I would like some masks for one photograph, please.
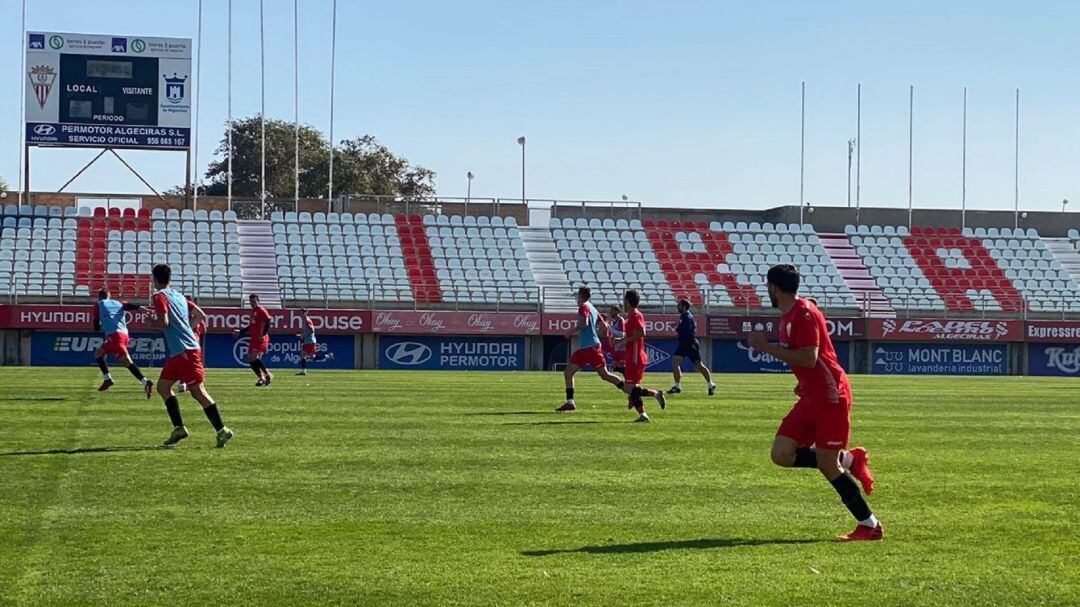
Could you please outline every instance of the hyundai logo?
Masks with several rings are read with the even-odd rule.
[[[48,124],[38,124],[33,128],[33,132],[37,135],[44,136],[52,135],[56,132],[56,128],[52,125]]]
[[[430,359],[432,354],[431,349],[425,344],[414,342],[400,342],[391,345],[386,348],[385,355],[392,362],[396,364],[408,366],[413,366],[422,364]]]

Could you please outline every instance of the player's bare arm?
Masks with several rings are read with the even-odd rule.
[[[207,317],[205,313],[198,305],[192,304],[191,309],[191,317],[190,321],[192,326],[197,325],[205,321]]]

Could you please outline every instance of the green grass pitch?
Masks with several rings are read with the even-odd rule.
[[[854,440],[868,447],[879,483],[870,503],[887,528],[884,543],[839,544],[831,540],[854,525],[831,488],[815,471],[778,469],[767,458],[774,430],[793,399],[791,376],[718,376],[718,396],[707,398],[701,378],[689,375],[666,413],[651,405],[652,425],[633,424],[624,399],[591,374],[578,377],[578,413],[554,415],[563,395],[561,375],[534,373],[313,372],[305,379],[281,371],[271,389],[255,389],[251,372],[210,370],[208,386],[237,436],[225,450],[213,449],[213,433],[195,402],[185,395],[181,403],[192,437],[173,450],[157,449],[170,427],[159,398],[147,402],[122,369],[114,371],[119,384],[104,395],[95,391],[100,375],[90,366],[80,369],[0,368],[0,605],[745,605],[812,606],[927,605],[1077,605],[1080,601],[1080,383],[1069,379],[855,377]],[[646,384],[667,388],[671,376],[651,374]]]

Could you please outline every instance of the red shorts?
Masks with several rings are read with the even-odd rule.
[[[181,382],[190,385],[201,384],[205,379],[201,350],[188,350],[181,354],[173,356],[167,359],[160,373],[160,379],[166,381]]]
[[[112,333],[107,336],[101,347],[105,354],[120,358],[128,355],[129,334],[118,331]]]
[[[812,400],[804,397],[799,400],[781,422],[777,435],[790,438],[798,442],[800,447],[809,447],[815,445],[820,449],[837,450],[846,448],[850,437],[850,420],[851,398],[842,398],[837,402],[829,402],[817,399]]]
[[[315,356],[317,352],[317,344],[302,344],[302,353],[311,356]]]
[[[269,343],[269,335],[266,335],[259,338],[251,338],[249,345],[249,353],[260,355],[265,354],[268,349]]]
[[[588,366],[597,369],[606,368],[606,360],[604,356],[602,348],[598,345],[591,347],[577,350],[571,356],[569,362],[579,367],[583,367]]]
[[[645,373],[645,365],[635,363],[631,361],[627,360],[624,367],[623,376],[625,382],[630,383],[640,384],[643,380]]]

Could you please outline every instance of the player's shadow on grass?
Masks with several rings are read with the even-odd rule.
[[[131,452],[146,451],[171,450],[165,446],[115,446],[113,447],[93,447],[70,449],[57,449],[38,451],[26,451],[0,452],[0,457],[36,456],[53,455],[72,455],[102,453]]]
[[[68,397],[0,397],[0,401],[27,402],[46,402],[67,401]]]
[[[587,554],[619,554],[657,552],[669,550],[694,549],[710,549],[752,546],[809,544],[825,541],[821,539],[695,539],[689,540],[616,544],[593,546],[585,546],[574,549],[567,549],[524,551],[520,553],[524,556],[535,557],[580,553]]]
[[[554,413],[543,411],[534,411],[508,411],[486,412],[480,412],[466,413],[467,416],[502,416],[525,415],[543,415],[554,414]]]
[[[507,422],[499,425],[518,426],[531,426],[554,425],[586,425],[605,424],[628,423],[630,422],[598,421],[589,421],[584,420],[580,421],[551,421],[529,422]]]

